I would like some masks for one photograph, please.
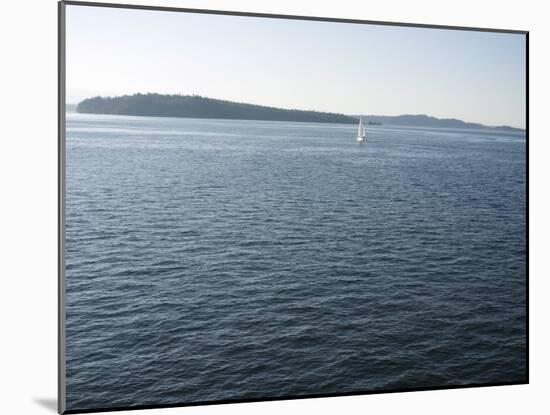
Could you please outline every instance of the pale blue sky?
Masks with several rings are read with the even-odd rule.
[[[433,116],[455,118],[492,125],[508,125],[525,128],[525,35],[511,34],[292,20],[119,9],[68,5],[67,10],[67,102],[75,103],[89,96],[131,94],[137,92],[196,94],[216,98],[281,107],[358,114],[396,115],[425,113]]]

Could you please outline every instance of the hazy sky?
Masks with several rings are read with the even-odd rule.
[[[130,94],[141,92],[196,94],[216,98],[281,107],[358,114],[394,115],[424,113],[438,117],[449,117],[487,124],[525,127],[525,35],[323,22],[132,10],[68,5],[67,10],[67,102],[75,103],[89,96]]]

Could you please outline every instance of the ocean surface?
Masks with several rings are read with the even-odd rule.
[[[368,143],[356,144],[356,125],[161,118],[68,114],[66,152],[66,386],[68,410],[312,395],[524,381],[526,377],[526,155],[524,133],[490,130],[455,130],[368,126]]]

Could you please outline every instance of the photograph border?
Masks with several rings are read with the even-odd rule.
[[[529,31],[491,28],[458,26],[337,18],[217,10],[111,3],[62,0],[58,2],[58,285],[58,413],[63,414],[90,413],[148,409],[155,409],[209,405],[305,399],[410,392],[445,390],[497,386],[522,385],[529,384],[529,205]],[[525,135],[526,178],[525,187],[525,237],[526,261],[525,278],[526,300],[525,308],[526,350],[526,367],[525,380],[514,382],[476,383],[463,385],[450,385],[431,387],[397,388],[392,389],[304,395],[247,399],[226,399],[210,401],[200,401],[165,404],[158,404],[69,410],[65,408],[66,391],[65,340],[65,307],[66,303],[65,292],[65,206],[66,176],[65,165],[66,111],[66,18],[65,9],[67,5],[96,7],[188,13],[270,18],[292,20],[301,20],[404,27],[517,34],[525,35],[526,100],[525,105],[526,116]]]

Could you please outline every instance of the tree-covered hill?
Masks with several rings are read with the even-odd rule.
[[[168,117],[205,118],[283,121],[332,123],[357,123],[357,118],[342,114],[277,108],[215,99],[194,95],[165,95],[149,93],[150,94],[138,94],[113,97],[97,97],[86,99],[78,104],[76,112],[83,113]]]

